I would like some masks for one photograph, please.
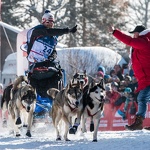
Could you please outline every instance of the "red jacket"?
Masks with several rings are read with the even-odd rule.
[[[141,32],[139,37],[137,38],[133,38],[125,34],[118,30],[115,30],[113,34],[117,39],[121,41],[127,45],[131,46],[133,49],[131,58],[133,70],[136,78],[137,78],[138,82],[138,87],[137,92],[144,89],[145,88],[150,85],[150,29],[149,31],[148,29]]]

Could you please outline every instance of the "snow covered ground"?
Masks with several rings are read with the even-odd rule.
[[[20,150],[128,150],[126,149],[135,150],[143,150],[141,149],[149,150],[150,148],[150,131],[140,130],[142,131],[99,131],[98,134],[98,142],[91,142],[92,140],[92,134],[93,133],[89,132],[82,134],[79,130],[76,135],[70,135],[68,136],[71,141],[67,141],[67,142],[63,140],[61,141],[56,141],[55,129],[52,126],[43,124],[39,124],[38,126],[36,125],[33,129],[31,138],[26,137],[25,134],[26,133],[25,129],[22,129],[22,136],[20,137],[14,137],[14,135],[10,135],[8,129],[9,128],[4,128],[0,127],[0,150],[13,150],[11,149]]]

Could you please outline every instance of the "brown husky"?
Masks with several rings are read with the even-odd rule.
[[[80,123],[82,110],[83,106],[82,102],[82,98],[83,94],[81,89],[80,88],[80,84],[79,82],[76,84],[68,84],[66,88],[60,91],[59,91],[56,89],[52,88],[47,91],[48,95],[49,95],[54,99],[52,107],[52,118],[55,129],[56,127],[57,139],[55,140],[61,140],[60,130],[58,127],[59,122],[62,120],[65,122],[65,128],[64,139],[67,141],[69,141],[68,136],[67,138],[68,130],[70,134],[75,134]],[[72,127],[72,117],[77,115],[77,119],[76,119],[74,124]]]

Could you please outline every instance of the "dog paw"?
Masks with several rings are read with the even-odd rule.
[[[69,129],[69,134],[75,134],[77,130],[77,126],[74,126]]]
[[[97,142],[97,139],[95,139],[91,142]]]
[[[68,138],[64,141],[70,141],[72,141],[68,139]]]
[[[30,131],[27,131],[26,136],[31,137],[31,135]]]
[[[21,120],[19,116],[16,121],[16,125],[17,125],[21,124]]]
[[[61,138],[59,137],[55,140],[57,141],[61,141]]]
[[[75,134],[74,129],[72,128],[69,129],[69,134]]]
[[[22,136],[20,134],[16,134],[16,137]]]

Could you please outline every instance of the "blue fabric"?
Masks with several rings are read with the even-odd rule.
[[[117,111],[119,115],[123,117],[124,115],[125,117],[125,113],[120,110],[119,108],[118,111]]]
[[[39,95],[37,95],[37,98],[36,107],[34,112],[37,113],[45,111],[43,112],[45,112],[50,110],[52,106],[52,100],[48,98],[43,98]]]
[[[141,117],[145,118],[147,107],[147,103],[150,102],[150,86],[147,87],[139,92],[137,99],[138,105],[138,111],[136,115],[143,116]]]
[[[118,113],[122,118],[124,121],[126,118],[126,114],[120,110],[117,111]]]
[[[49,56],[50,56],[53,51],[53,50],[57,44],[58,40],[58,36],[47,36],[39,35],[39,37],[36,37],[36,38],[31,48],[32,50],[36,50],[39,54],[39,51],[37,51],[37,47],[40,47],[40,53],[42,53],[43,54],[45,59],[47,60]],[[33,33],[34,29],[45,29],[47,28],[43,25],[38,25],[34,27],[27,32],[27,43],[30,43],[30,39]],[[28,53],[29,55],[29,52]]]

